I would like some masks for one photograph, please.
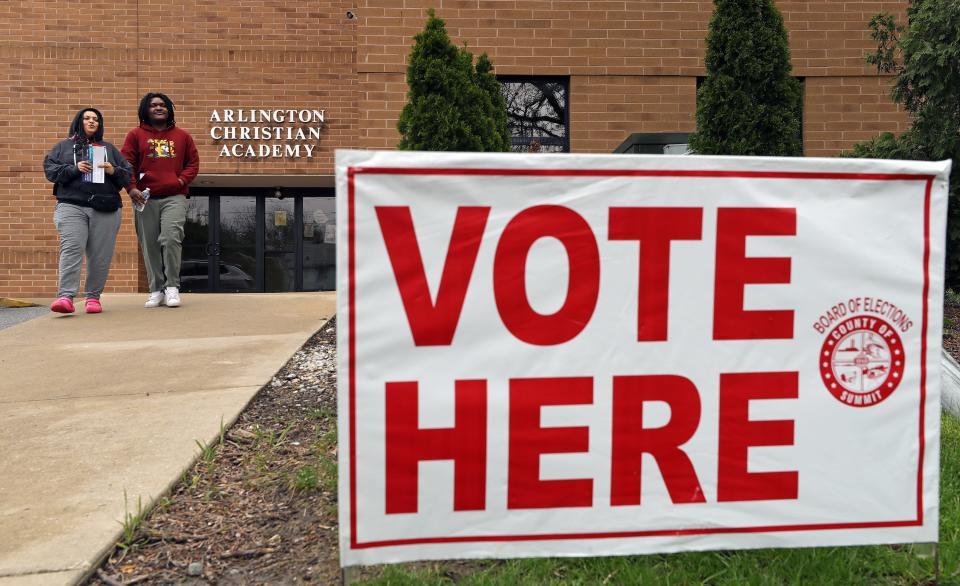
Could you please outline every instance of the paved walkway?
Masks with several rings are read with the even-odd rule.
[[[16,325],[25,321],[49,314],[50,312],[47,306],[24,307],[12,308],[4,307],[1,299],[0,302],[0,330]]]
[[[184,295],[181,308],[142,309],[145,296],[137,294],[105,294],[103,315],[61,315],[47,314],[0,330],[0,586],[72,584],[89,573],[119,535],[125,511],[124,491],[132,512],[141,496],[145,507],[175,482],[196,457],[196,439],[206,443],[218,436],[221,423],[229,425],[264,384],[335,311],[334,293],[292,293],[284,294]]]

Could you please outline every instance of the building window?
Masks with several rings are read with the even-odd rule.
[[[502,91],[507,105],[508,123],[512,142],[511,151],[516,152],[570,152],[569,136],[568,79],[555,77],[527,77],[501,76]]]

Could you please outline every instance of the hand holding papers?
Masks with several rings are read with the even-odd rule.
[[[106,160],[106,148],[102,146],[94,146],[92,145],[87,148],[87,159],[92,166],[92,171],[83,174],[83,182],[104,183],[105,179],[105,174],[104,170],[101,166]]]

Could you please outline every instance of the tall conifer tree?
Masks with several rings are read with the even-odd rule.
[[[690,139],[691,149],[700,154],[802,156],[800,121],[802,92],[799,81],[789,75],[792,69],[787,34],[781,14],[772,0],[714,0],[715,9],[708,32],[706,59],[707,77],[698,92],[697,109],[697,131]]]
[[[480,122],[484,130],[480,132],[484,145],[484,151],[493,152],[505,152],[510,150],[511,138],[508,126],[507,105],[499,83],[493,73],[493,65],[485,53],[478,58],[475,73],[475,82],[484,94],[483,106],[485,119]]]
[[[416,35],[407,70],[408,100],[401,113],[398,124],[401,137],[398,148],[402,150],[455,151],[504,151],[509,149],[509,136],[506,124],[506,108],[496,80],[492,74],[492,65],[484,53],[480,58],[477,70],[473,65],[473,54],[452,44],[443,21],[430,8],[425,29]]]

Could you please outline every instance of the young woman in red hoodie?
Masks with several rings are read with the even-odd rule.
[[[179,292],[182,243],[186,216],[186,197],[189,185],[199,173],[199,155],[192,136],[175,125],[174,105],[168,97],[161,93],[148,93],[141,100],[138,112],[140,125],[128,133],[121,151],[133,169],[133,177],[127,191],[135,205],[144,204],[143,210],[134,212],[136,230],[143,255],[151,294],[144,306],[149,308],[161,306],[176,307],[181,304]],[[149,188],[149,198],[145,198],[143,190]]]

